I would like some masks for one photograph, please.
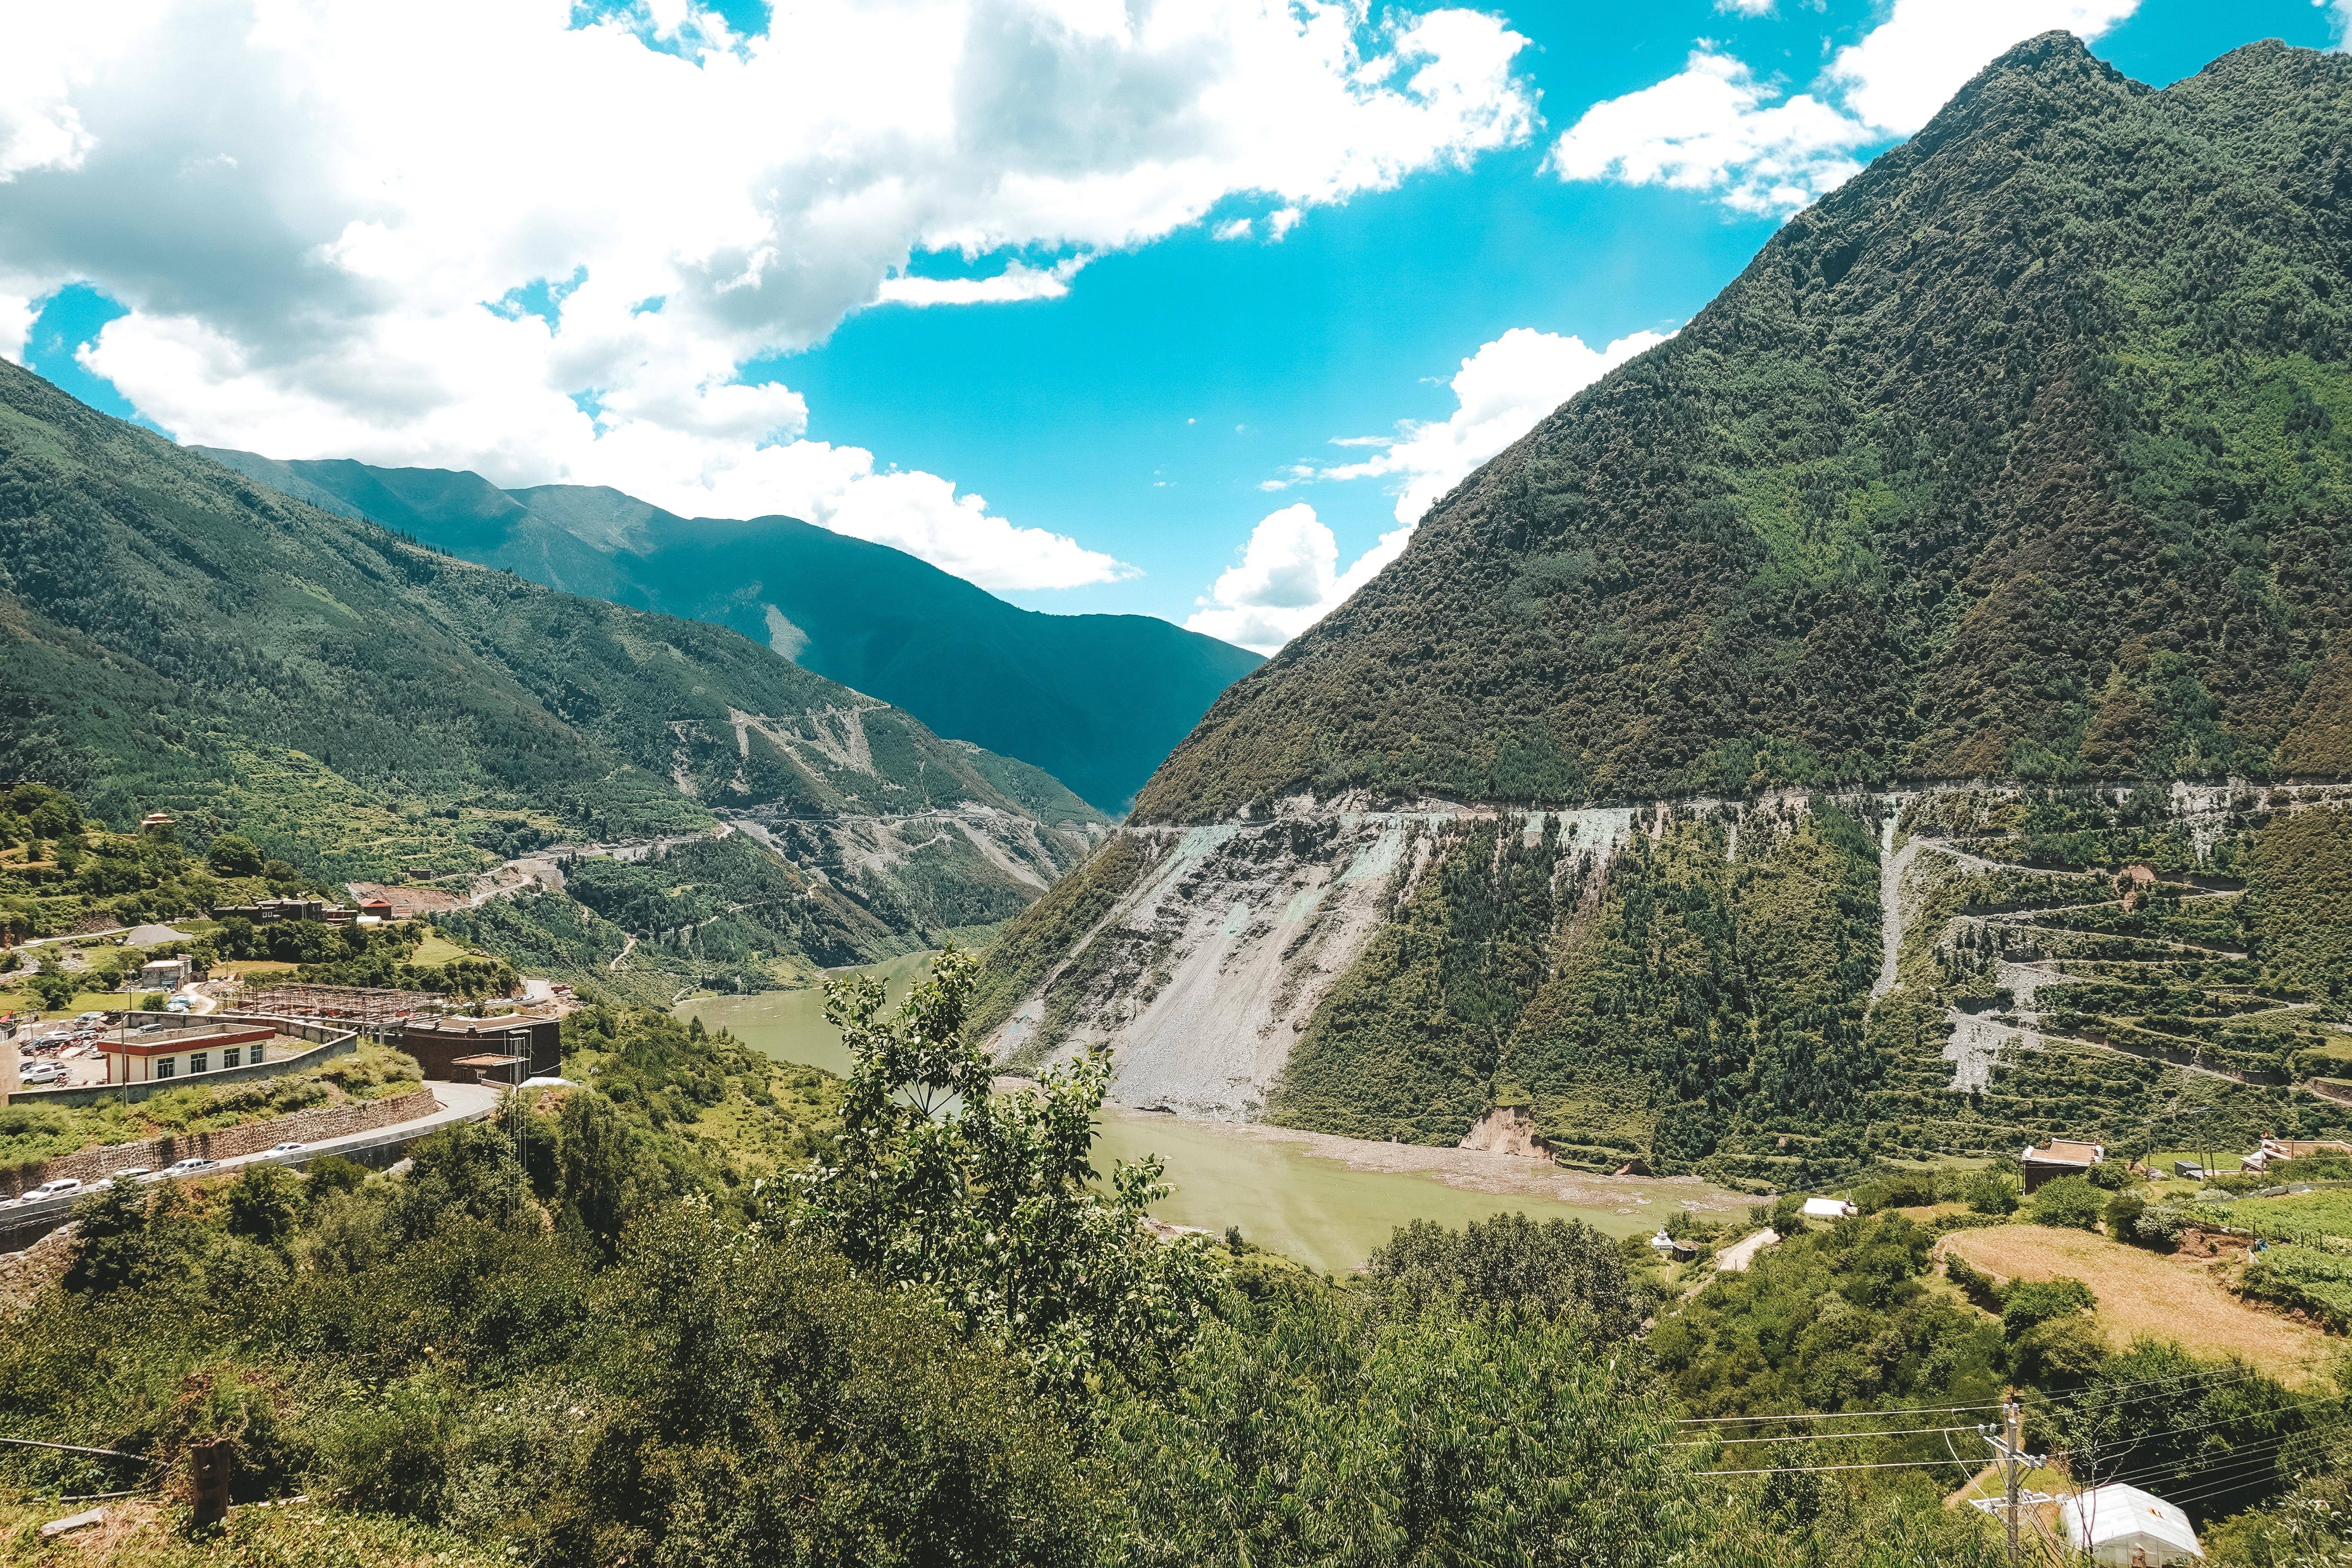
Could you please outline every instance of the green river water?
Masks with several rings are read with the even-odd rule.
[[[1579,1207],[1540,1196],[1466,1192],[1422,1174],[1356,1169],[1291,1142],[1265,1139],[1223,1124],[1106,1110],[1096,1145],[1096,1166],[1107,1173],[1112,1161],[1156,1152],[1164,1159],[1172,1193],[1151,1211],[1162,1221],[1218,1231],[1237,1224],[1251,1241],[1334,1275],[1357,1268],[1396,1226],[1422,1217],[1455,1226],[1501,1212],[1580,1218],[1614,1236],[1646,1231],[1663,1216],[1664,1206],[1642,1208],[1630,1217],[1610,1209]],[[847,1073],[847,1054],[836,1031],[824,1021],[822,990],[813,989],[741,997],[704,997],[679,1005],[679,1017],[700,1016],[708,1028],[727,1027],[746,1043],[775,1058]],[[916,953],[874,966],[894,1004],[928,965],[929,955]]]

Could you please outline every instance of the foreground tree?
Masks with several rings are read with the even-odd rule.
[[[885,1023],[881,983],[865,976],[827,984],[827,1018],[841,1030],[854,1059],[837,1162],[821,1164],[796,1184],[795,1225],[831,1242],[855,1265],[883,1282],[937,1300],[965,1333],[1003,1344],[1024,1359],[1039,1385],[1070,1392],[1100,1388],[1107,1373],[1145,1385],[1160,1384],[1197,1331],[1218,1285],[1217,1265],[1199,1237],[1163,1243],[1147,1227],[1145,1207],[1166,1192],[1158,1158],[1118,1163],[1105,1191],[1090,1163],[1095,1118],[1108,1082],[1108,1058],[1098,1052],[1047,1074],[1033,1087],[997,1094],[989,1057],[963,1030],[975,970],[971,957],[950,947]]]

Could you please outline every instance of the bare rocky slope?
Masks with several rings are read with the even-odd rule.
[[[1130,823],[1009,929],[990,955],[979,1023],[1015,1065],[1108,1045],[1125,1100],[1366,1137],[1444,1144],[1502,1126],[1587,1165],[1626,1161],[1783,1186],[1885,1157],[2008,1147],[2050,1132],[2160,1147],[2177,1137],[2344,1126],[2352,1037],[2352,62],[2269,44],[2242,48],[2162,92],[2126,80],[2054,33],[1988,67],[1921,133],[1786,226],[1684,332],[1580,394],[1433,508],[1402,556],[1331,616],[1228,691],[1142,790]]]

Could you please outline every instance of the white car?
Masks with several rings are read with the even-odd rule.
[[[20,1072],[20,1083],[29,1086],[37,1086],[56,1083],[66,1077],[65,1069],[53,1063],[45,1062]]]
[[[92,1011],[80,1014],[72,1021],[78,1025],[85,1025],[103,1023],[107,1020],[108,1015],[102,1012]]]
[[[109,1179],[117,1182],[132,1183],[142,1182],[152,1177],[155,1173],[151,1168],[143,1166],[134,1166],[121,1169],[111,1173]]]
[[[60,1178],[44,1184],[26,1195],[34,1199],[51,1198],[70,1194],[79,1189],[83,1184],[80,1180],[74,1178]]]
[[[190,1157],[177,1162],[165,1169],[164,1175],[173,1177],[185,1177],[217,1168],[217,1162],[199,1157]]]
[[[307,1152],[307,1144],[298,1142],[286,1142],[274,1146],[266,1152],[266,1157],[280,1159],[289,1158]]]

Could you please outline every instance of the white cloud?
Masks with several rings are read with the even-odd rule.
[[[1217,225],[1213,230],[1213,237],[1219,241],[1236,241],[1249,237],[1253,230],[1253,220],[1246,217],[1237,217]]]
[[[1458,405],[1445,421],[1401,421],[1396,437],[1347,437],[1340,445],[1377,447],[1379,454],[1360,462],[1315,470],[1294,470],[1293,477],[1339,480],[1386,477],[1398,480],[1394,517],[1410,526],[1473,470],[1531,429],[1537,423],[1608,371],[1665,340],[1665,335],[1645,331],[1632,333],[1595,351],[1579,338],[1515,327],[1461,363],[1450,384]]]
[[[1716,11],[1752,18],[1771,16],[1775,9],[1775,0],[1716,0]]]
[[[1838,51],[1827,75],[1842,89],[1847,108],[1864,122],[1906,135],[1922,128],[1940,107],[1986,65],[2017,42],[2050,29],[2064,29],[2086,39],[2095,39],[2135,14],[2140,0],[1897,0],[1888,19],[1855,44]]]
[[[1257,522],[1237,564],[1222,573],[1186,625],[1188,628],[1270,655],[1338,605],[1402,552],[1412,530],[1406,526],[1388,532],[1343,573],[1339,570],[1336,538],[1309,505],[1301,501],[1271,513]]]
[[[1220,574],[1186,624],[1188,627],[1269,654],[1337,606],[1401,553],[1426,510],[1476,468],[1605,372],[1666,340],[1654,332],[1635,332],[1594,351],[1579,339],[1521,328],[1509,330],[1464,361],[1450,384],[1458,406],[1446,421],[1401,421],[1395,437],[1346,437],[1334,444],[1378,450],[1363,462],[1319,469],[1302,464],[1260,484],[1262,490],[1278,490],[1303,480],[1391,478],[1399,482],[1394,515],[1399,524],[1341,572],[1335,537],[1307,502],[1283,508],[1257,522],[1237,564]]]
[[[1695,50],[1683,71],[1649,88],[1591,106],[1554,144],[1545,165],[1567,180],[1606,180],[1712,193],[1737,211],[1785,213],[1804,206],[1859,170],[1853,154],[1917,131],[1976,73],[2011,46],[2043,31],[2063,28],[2094,40],[2133,15],[2140,0],[1897,0],[1885,20],[1856,43],[1839,50],[1811,91],[1795,94],[1756,78],[1743,62],[1708,45]],[[1729,8],[1755,16],[1748,0],[1725,0]]]
[[[0,252],[26,299],[83,279],[128,307],[88,354],[142,413],[186,438],[295,456],[472,467],[499,481],[613,483],[678,510],[790,511],[903,545],[995,587],[1096,582],[1122,569],[1067,539],[1006,522],[941,477],[879,472],[866,451],[806,441],[801,398],[781,384],[742,384],[740,367],[817,342],[848,313],[877,304],[968,305],[1060,297],[1089,257],[1163,237],[1237,196],[1302,213],[1524,140],[1537,123],[1532,89],[1513,73],[1524,40],[1494,17],[1465,9],[1371,16],[1349,0],[803,0],[748,39],[684,0],[579,26],[571,0],[322,5],[309,0],[125,0],[121,5],[16,7],[0,58]],[[568,287],[538,313],[486,308],[549,279]],[[970,278],[918,277],[910,261],[959,253]],[[21,333],[0,300],[0,347]]]
[[[1704,49],[1693,52],[1684,71],[1647,89],[1593,106],[1554,145],[1546,165],[1569,181],[1603,180],[1721,193],[1721,199],[1738,211],[1767,212],[1801,207],[1858,172],[1851,151],[1876,138],[1874,132],[1809,94],[1774,103],[1778,91],[1756,80],[1742,61]]]
[[[2315,7],[2326,9],[2330,12],[2337,35],[2335,49],[2339,53],[2352,47],[2352,0],[2312,0]]]

